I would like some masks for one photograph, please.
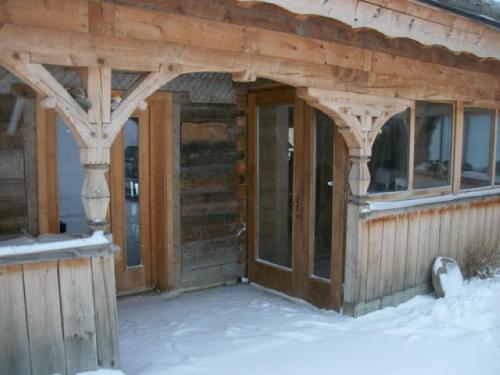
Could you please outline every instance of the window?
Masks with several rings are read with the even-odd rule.
[[[496,169],[495,184],[500,184],[500,114],[499,114],[497,122],[496,146],[496,159],[495,157],[496,165]]]
[[[453,109],[452,105],[438,103],[416,102],[415,127],[414,166],[413,177],[414,175],[414,189],[420,189],[442,187],[450,186],[450,179],[452,148],[452,131]]]
[[[466,108],[464,115],[463,146],[462,151],[461,189],[468,189],[481,187],[491,185],[491,175],[492,171],[491,164],[491,150],[492,144],[491,140],[494,127],[494,111],[482,109]]]
[[[402,191],[408,189],[408,173],[409,153],[410,131],[410,119],[411,111],[409,109],[394,116],[385,123],[380,133],[375,140],[372,150],[372,157],[368,165],[371,177],[371,181],[368,190],[369,193],[380,193]]]

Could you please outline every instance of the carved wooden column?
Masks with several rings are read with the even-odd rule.
[[[411,101],[394,98],[388,98],[331,90],[307,88],[297,89],[297,94],[313,106],[321,110],[328,115],[335,121],[348,146],[351,164],[349,175],[350,196],[347,205],[347,226],[343,309],[346,314],[355,316],[361,314],[365,301],[366,289],[365,277],[366,267],[363,267],[367,260],[364,252],[366,236],[362,222],[362,213],[368,209],[367,193],[370,182],[370,173],[367,165],[370,160],[373,142],[383,126],[390,117],[405,110],[411,106]]]
[[[125,123],[138,106],[144,107],[144,100],[170,80],[183,73],[191,71],[176,65],[159,65],[157,71],[147,73],[126,92],[121,103],[115,110],[111,111],[111,68],[105,65],[105,61],[99,61],[99,65],[90,67],[82,68],[82,80],[86,95],[84,102],[85,108],[71,96],[68,92],[52,75],[43,65],[31,62],[31,57],[29,53],[7,52],[0,55],[0,64],[32,87],[35,91],[43,96],[42,104],[48,108],[53,108],[64,120],[80,147],[80,160],[85,172],[85,176],[81,196],[87,219],[87,226],[89,231],[100,230],[109,231],[107,218],[110,196],[106,175],[109,169],[111,145]]]

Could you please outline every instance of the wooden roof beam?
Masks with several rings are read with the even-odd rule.
[[[30,62],[30,55],[27,53],[12,52],[1,54],[0,64],[27,84],[34,90],[45,97],[52,97],[57,98],[54,103],[55,109],[58,113],[67,123],[73,135],[80,146],[84,146],[92,142],[91,130],[88,125],[88,116],[74,99],[43,65]]]

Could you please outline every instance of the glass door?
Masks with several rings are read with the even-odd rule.
[[[149,182],[150,178],[149,143],[149,115],[146,111],[135,114],[126,122],[112,147],[112,153],[110,169],[111,204],[111,230],[114,242],[119,245],[120,251],[115,257],[115,270],[118,294],[123,294],[139,292],[153,288],[151,275],[152,263],[152,257],[150,221],[150,195]]]
[[[341,288],[343,272],[343,255],[345,239],[345,198],[348,164],[347,149],[333,122],[329,117],[305,104],[302,100],[296,97],[294,89],[255,92],[249,95],[248,121],[249,125],[249,274],[250,280],[266,287],[278,290],[290,295],[305,299],[317,305],[339,309],[341,304]]]
[[[260,284],[296,296],[297,245],[294,238],[294,231],[297,224],[299,197],[296,190],[297,158],[297,149],[296,145],[298,121],[294,89],[275,91],[268,91],[249,94],[249,143],[251,150],[249,154],[250,160],[250,184],[252,191],[249,196],[251,222],[250,227],[250,243],[251,258],[249,264],[249,273],[252,280]]]

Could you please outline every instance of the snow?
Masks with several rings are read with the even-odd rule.
[[[288,374],[405,374],[500,374],[500,275],[493,279],[482,280],[476,279],[466,283],[454,296],[438,299],[431,295],[419,296],[395,308],[387,308],[356,319],[319,309],[301,301],[287,299],[250,284],[239,284],[183,294],[173,299],[158,295],[130,297],[119,301],[119,318],[121,363],[124,373],[131,375],[186,374]]]
[[[445,296],[445,297],[458,296],[463,286],[464,281],[461,273],[460,268],[456,261],[451,258],[447,257],[437,257],[433,264],[433,272],[439,279],[440,284]],[[442,266],[446,268],[446,272],[440,274],[439,270]]]
[[[442,288],[445,294],[445,297],[454,296],[458,295],[463,285],[463,279],[459,268],[456,263],[448,263],[447,268],[447,273],[443,274],[439,274],[440,279]]]
[[[450,194],[425,198],[421,198],[393,201],[382,201],[368,200],[368,208],[363,212],[390,210],[419,206],[429,204],[444,203],[467,198],[477,198],[491,196],[500,194],[500,188],[490,189],[483,190],[464,192],[456,195]]]
[[[104,235],[103,231],[95,231],[90,237],[82,238],[74,238],[69,236],[59,235],[46,235],[33,238],[24,237],[0,242],[0,257],[25,254],[30,254],[71,248],[109,244],[108,238]]]

